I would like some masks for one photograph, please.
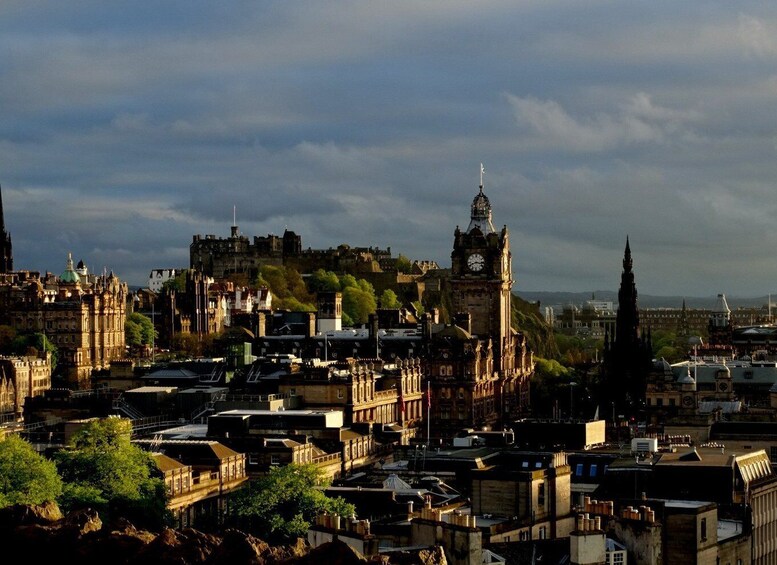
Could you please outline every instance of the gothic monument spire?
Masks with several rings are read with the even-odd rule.
[[[0,187],[0,273],[7,273],[13,271],[13,262],[12,245],[10,233],[7,232],[4,221],[4,217],[2,201],[2,191]]]

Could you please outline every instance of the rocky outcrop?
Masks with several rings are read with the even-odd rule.
[[[327,563],[352,564],[446,565],[445,556],[440,548],[409,552],[398,552],[367,559],[341,541],[334,541],[313,549],[302,539],[286,546],[271,546],[262,540],[236,529],[225,530],[222,535],[211,535],[188,527],[179,530],[167,528],[158,533],[139,530],[124,519],[106,526],[95,510],[80,510],[64,516],[55,503],[42,506],[16,506],[0,509],[0,539],[13,540],[8,548],[28,562],[76,562],[81,565],[245,565],[318,565]]]

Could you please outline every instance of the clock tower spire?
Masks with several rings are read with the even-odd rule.
[[[481,182],[478,192],[472,201],[470,220],[467,230],[463,232],[457,227],[455,231],[452,259],[452,271],[451,278],[453,315],[466,312],[470,313],[472,334],[483,340],[491,339],[494,351],[494,365],[496,370],[512,366],[510,359],[512,332],[510,322],[512,277],[508,230],[506,226],[498,233],[493,225],[491,204],[483,189],[483,167],[481,163]]]

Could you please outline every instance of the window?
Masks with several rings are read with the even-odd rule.
[[[701,541],[706,541],[707,537],[707,522],[706,518],[702,518],[701,520],[700,527],[701,532],[700,533]]]
[[[597,475],[598,469],[596,464],[592,464],[591,466],[590,464],[590,469],[589,476],[592,477],[596,477]]]
[[[583,476],[583,465],[582,463],[578,463],[575,468],[575,475],[579,477],[582,476]]]
[[[543,526],[539,528],[539,539],[546,539],[547,535],[547,531],[546,526]]]
[[[617,564],[623,564],[624,562],[624,552],[620,551],[616,552],[613,552],[612,557],[612,562],[614,565]]]
[[[280,455],[278,454],[272,454],[271,457],[271,465],[276,466],[280,465]]]
[[[543,506],[545,505],[545,484],[546,483],[542,482],[538,484],[538,505],[542,507]]]
[[[338,389],[337,392],[337,397],[338,399],[342,399],[344,395],[342,389]],[[358,398],[358,393],[357,396]]]

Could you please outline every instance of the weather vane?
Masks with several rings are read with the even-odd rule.
[[[482,190],[483,186],[483,176],[485,172],[484,167],[482,162],[481,161],[480,168],[480,187]]]

